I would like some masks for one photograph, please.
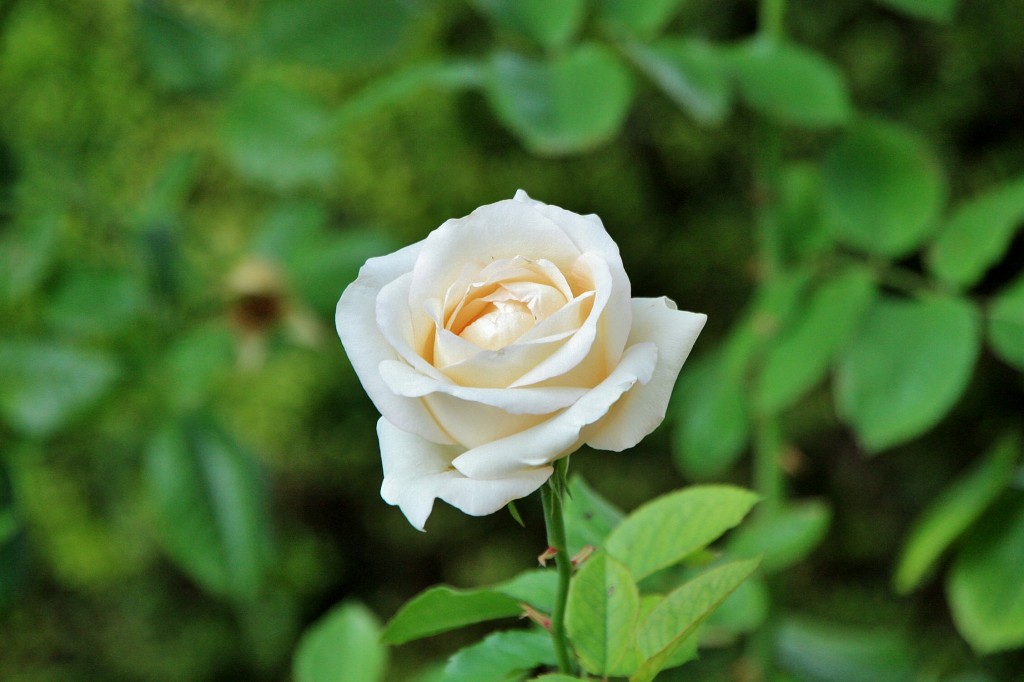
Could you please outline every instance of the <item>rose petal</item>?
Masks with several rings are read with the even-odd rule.
[[[378,367],[382,361],[399,359],[398,355],[384,338],[376,323],[377,296],[384,286],[411,270],[420,249],[420,244],[413,244],[389,255],[368,260],[360,270],[358,278],[346,288],[337,305],[335,318],[337,331],[355,372],[378,411],[401,429],[438,443],[453,443],[454,441],[437,422],[421,401],[397,395],[388,388],[379,373]]]
[[[619,364],[609,376],[570,407],[534,427],[471,449],[456,458],[451,464],[465,475],[477,478],[493,478],[509,475],[526,468],[546,465],[558,458],[575,450],[581,443],[581,430],[603,418],[620,397],[636,384],[649,382],[658,360],[659,350],[653,343],[639,343],[628,347]]]
[[[426,348],[417,347],[417,338],[426,336],[433,327],[433,322],[426,310],[416,311],[411,310],[409,304],[409,290],[412,280],[412,274],[407,272],[383,287],[378,294],[375,306],[375,317],[378,328],[386,343],[408,364],[420,372],[441,381],[449,380],[429,362],[433,351],[433,343]]]
[[[381,495],[387,503],[398,506],[413,526],[422,531],[432,510],[435,499],[440,498],[469,515],[482,516],[495,512],[512,500],[522,498],[538,489],[550,476],[553,470],[550,466],[520,471],[511,476],[495,480],[480,480],[468,478],[451,467],[451,462],[460,449],[452,446],[437,445],[399,429],[382,417],[377,424],[384,474]]]
[[[679,372],[707,319],[706,315],[677,310],[674,301],[663,298],[633,298],[633,324],[628,344],[652,342],[658,347],[658,363],[650,382],[635,384],[609,411],[606,417],[586,430],[584,437],[587,444],[597,449],[620,451],[634,446],[661,423],[665,415],[671,392]]]

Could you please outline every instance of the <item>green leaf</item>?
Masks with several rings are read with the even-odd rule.
[[[566,628],[575,650],[586,671],[603,676],[620,674],[617,667],[631,646],[639,612],[640,600],[638,589],[628,568],[602,550],[588,559],[570,583],[566,615]]]
[[[692,487],[664,495],[643,505],[629,515],[609,536],[606,542],[607,551],[629,568],[635,580],[639,581],[658,570],[678,563],[694,552],[704,548],[729,529],[737,525],[757,501],[757,496],[749,491],[726,485],[705,485]]]
[[[590,678],[580,678],[558,673],[551,674],[546,674],[538,677],[532,678],[527,682],[578,682],[582,680]]]
[[[684,38],[665,38],[648,45],[640,43],[629,43],[626,48],[629,57],[671,100],[700,123],[709,125],[721,123],[729,113],[732,97],[728,66],[725,55],[712,44],[699,40]]]
[[[569,494],[564,499],[563,511],[565,519],[567,541],[569,552],[575,554],[588,544],[596,548],[602,547],[607,536],[621,521],[624,516],[623,512],[600,496],[579,476],[574,476],[570,481],[568,489]]]
[[[494,586],[490,588],[495,592],[508,596],[518,602],[524,602],[544,612],[551,612],[556,599],[557,585],[557,573],[549,569],[536,569],[525,571],[507,581]]]
[[[165,550],[178,565],[209,592],[236,600],[253,600],[261,593],[273,557],[267,495],[257,461],[224,431],[203,417],[195,416],[164,428],[152,441],[146,453],[145,466],[147,490]]]
[[[555,665],[557,661],[550,633],[538,630],[514,630],[493,633],[480,642],[456,652],[449,660],[445,668],[445,682],[479,682],[485,680],[497,682],[514,682],[522,679],[523,674],[541,665]]]
[[[734,463],[743,452],[749,438],[750,418],[745,385],[730,372],[726,353],[720,351],[688,363],[677,384],[674,410],[676,425],[673,431],[673,454],[679,469],[691,479],[705,480],[719,476]]]
[[[1024,497],[1019,492],[1004,499],[985,516],[966,539],[955,560],[947,579],[947,593],[955,623],[963,636],[979,654],[985,654],[1017,648],[1024,645],[1024,582],[1021,578],[1021,568],[1024,564]]]
[[[111,337],[124,330],[135,322],[148,303],[142,285],[130,272],[114,270],[99,270],[79,268],[67,274],[62,284],[49,301],[45,310],[45,318],[52,327],[66,334],[83,337]]]
[[[810,500],[788,504],[772,515],[757,518],[738,529],[732,536],[728,545],[728,555],[738,557],[762,556],[762,566],[766,573],[774,573],[799,562],[814,550],[826,536],[831,519],[831,511],[828,505],[822,501]]]
[[[820,168],[817,164],[801,162],[787,165],[783,170],[779,186],[778,209],[778,229],[783,255],[787,261],[802,263],[823,252],[832,245],[832,238],[823,218],[822,193],[823,189]]]
[[[910,130],[881,121],[862,121],[852,128],[833,145],[826,155],[823,167],[825,213],[830,227],[839,240],[865,251],[892,258],[904,256],[920,246],[933,232],[946,199],[947,189],[945,176],[937,158],[925,140]]]
[[[877,2],[915,18],[943,22],[948,22],[952,20],[957,7],[957,0],[876,0]]]
[[[759,409],[775,415],[789,407],[826,376],[832,359],[853,334],[875,296],[873,279],[870,273],[860,268],[849,268],[819,285],[797,316],[786,325],[768,351],[755,388]]]
[[[839,626],[831,623],[791,617],[779,624],[776,645],[780,666],[801,679],[819,682],[910,682],[920,679],[915,672],[911,647],[904,633],[887,628],[860,628]]]
[[[1024,221],[1024,177],[1005,183],[959,206],[945,225],[928,254],[928,264],[932,272],[942,279],[962,287],[967,287],[977,283],[987,270],[1003,256],[1009,246],[1014,234]]]
[[[669,660],[707,617],[757,569],[758,559],[733,562],[714,568],[689,581],[669,594],[640,625],[637,632],[637,647],[643,662],[639,669],[630,677],[630,682],[651,682]]]
[[[673,17],[683,3],[683,0],[597,0],[602,18],[614,27],[623,28],[642,37],[650,37],[660,32]]]
[[[442,585],[429,588],[406,602],[386,625],[382,637],[385,643],[395,645],[476,623],[501,618],[519,616],[523,611],[515,599],[492,589],[458,590]]]
[[[11,603],[19,596],[22,585],[28,573],[28,552],[29,548],[25,531],[17,510],[9,475],[2,458],[0,458],[0,609]]]
[[[342,2],[322,2],[318,0],[272,0],[262,4],[263,12],[258,24],[257,42],[263,53],[272,58],[292,62],[299,62],[332,69],[349,69],[378,65],[393,56],[405,42],[415,13],[414,3],[397,0],[346,0]]]
[[[190,20],[161,0],[145,0],[135,3],[138,22],[138,33],[143,60],[158,87],[170,91],[208,91],[224,85],[230,78],[235,59],[234,46],[212,28]]]
[[[543,47],[554,48],[563,46],[578,32],[586,13],[586,0],[561,0],[555,3],[548,0],[473,0],[472,4],[500,25],[520,33],[533,40]]]
[[[793,43],[757,38],[741,43],[731,54],[731,65],[740,94],[750,106],[783,124],[812,128],[828,127],[843,124],[850,118],[852,111],[843,75],[833,64],[818,54]]]
[[[547,61],[534,60],[511,52],[498,52],[491,60],[486,81],[486,93],[496,116],[534,152],[546,155],[560,155],[583,152],[601,145],[616,134],[624,121],[632,99],[633,89],[631,74],[613,53],[605,47],[595,44],[583,44],[562,55]]]
[[[220,128],[220,136],[227,155],[239,172],[249,179],[279,189],[289,189],[310,184],[324,185],[333,179],[337,164],[331,141],[331,122],[327,111],[317,102],[304,93],[270,83],[246,86],[237,91],[227,106]]]
[[[988,332],[989,341],[995,353],[1008,363],[1024,370],[1024,308],[1024,275],[1002,291],[993,301],[989,311]]]
[[[726,644],[734,640],[737,635],[753,632],[765,622],[770,608],[771,598],[764,580],[760,574],[754,574],[738,586],[736,590],[723,601],[707,620],[700,637],[702,643],[706,642],[710,646]]]
[[[64,216],[54,208],[41,213],[18,216],[0,232],[0,262],[3,266],[0,270],[0,301],[16,301],[35,290],[50,270],[59,241],[58,237]]]
[[[895,590],[904,594],[916,588],[948,547],[956,541],[990,506],[1006,488],[1012,479],[1020,448],[1019,437],[1005,437],[985,457],[944,491],[916,520],[909,534],[898,562],[894,577]]]
[[[220,379],[224,377],[235,362],[235,341],[230,331],[224,326],[201,327],[184,333],[175,340],[165,356],[160,376],[165,388],[165,397],[179,412],[187,412],[203,407]]]
[[[880,297],[869,311],[859,331],[839,359],[834,387],[837,409],[854,427],[863,445],[872,453],[910,440],[932,427],[952,408],[968,385],[979,350],[978,313],[970,303],[956,298],[937,298],[920,301]]]
[[[42,437],[54,433],[97,400],[109,389],[118,376],[119,370],[113,359],[104,353],[44,342],[21,339],[0,341],[0,412],[11,427],[30,436]]]
[[[334,608],[310,627],[299,642],[293,663],[293,674],[296,682],[379,682],[383,680],[387,661],[387,651],[380,641],[380,623],[374,614],[358,602],[346,602]]]

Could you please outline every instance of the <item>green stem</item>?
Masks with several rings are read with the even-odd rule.
[[[785,10],[785,0],[762,0],[759,9],[759,30],[762,35],[774,39],[781,39],[784,31],[783,22]]]
[[[573,668],[569,652],[565,630],[565,612],[572,570],[571,559],[568,555],[564,518],[562,508],[561,491],[558,487],[564,478],[565,459],[561,459],[556,464],[555,472],[546,485],[541,488],[541,494],[549,546],[556,551],[555,559],[558,578],[558,584],[550,630],[558,662],[560,673],[572,674]]]
[[[754,479],[755,489],[763,496],[758,508],[761,515],[769,518],[777,512],[785,495],[785,481],[780,462],[783,445],[783,440],[778,416],[761,416],[755,425],[754,446]]]

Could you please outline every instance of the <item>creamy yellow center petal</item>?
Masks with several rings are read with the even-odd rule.
[[[549,316],[561,309],[567,302],[565,296],[555,287],[534,282],[508,282],[499,286],[491,293],[479,299],[484,305],[474,317],[459,333],[462,338],[484,349],[495,350],[508,346]]]

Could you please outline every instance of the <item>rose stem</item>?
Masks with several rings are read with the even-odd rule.
[[[572,568],[566,541],[566,536],[562,505],[560,485],[564,481],[566,460],[562,458],[555,463],[555,471],[546,485],[541,488],[541,494],[549,546],[556,550],[555,560],[558,579],[558,584],[550,630],[558,662],[560,673],[572,674],[573,670],[566,639],[564,619]]]

